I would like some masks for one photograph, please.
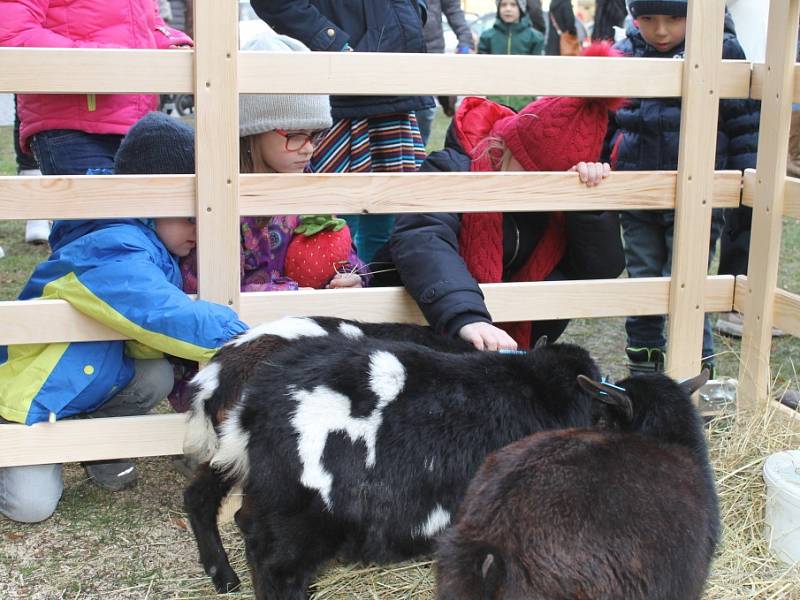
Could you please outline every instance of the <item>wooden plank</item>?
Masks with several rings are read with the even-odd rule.
[[[800,337],[800,295],[781,289],[777,289],[774,296],[773,325],[789,334]],[[736,279],[734,298],[734,308],[743,314],[748,312],[748,277],[739,275]]]
[[[783,193],[784,197],[783,216],[796,219],[800,219],[800,179],[786,176]],[[752,169],[747,169],[744,175],[744,184],[742,198],[742,204],[753,207],[755,193],[756,181],[756,170]]]
[[[628,58],[624,61],[597,57],[583,57],[579,62],[567,57],[537,56],[515,56],[420,54],[339,53],[287,54],[278,55],[259,52],[241,52],[239,67],[241,93],[334,93],[466,95],[578,95],[598,97],[664,97],[681,95],[682,61],[666,61],[655,59]],[[750,65],[743,61],[728,61],[723,69],[724,97],[747,98],[749,90]],[[385,77],[390,72],[398,79]],[[270,73],[270,78],[265,79],[262,73]]]
[[[718,85],[720,98],[749,98],[752,73],[752,63],[748,61],[738,60],[723,60],[720,66]]]
[[[502,284],[482,285],[488,307],[496,320],[542,319],[662,314],[667,313],[669,278],[632,279]],[[419,309],[402,287],[349,290],[320,290],[242,294],[241,313],[243,320],[252,325],[286,316],[328,315],[372,321],[424,322]],[[84,316],[64,301],[23,301],[0,302],[0,323],[4,323],[0,336],[0,344],[10,344],[121,339],[119,334]],[[733,304],[734,279],[730,276],[713,276],[706,279],[704,303],[709,311],[730,311]],[[29,323],[38,323],[36,328],[29,327]]]
[[[185,425],[185,414],[165,414],[128,417],[66,420],[54,423],[41,423],[30,426],[14,424],[0,424],[0,467],[34,464],[42,464],[135,457],[181,454]]]
[[[291,93],[408,94],[465,95],[469,94],[576,95],[632,97],[667,97],[681,95],[681,60],[629,59],[621,62],[606,58],[588,57],[577,62],[565,57],[499,56],[481,55],[459,56],[439,54],[353,53],[276,54],[241,51],[238,68],[241,93]],[[0,93],[194,93],[192,50],[176,50],[0,48]],[[742,61],[726,61],[722,66],[720,92],[722,97],[747,98],[750,78],[750,64]],[[387,78],[386,73],[397,74],[396,78]]]
[[[754,63],[752,67],[751,97],[755,99],[762,99],[763,95],[765,77],[767,70],[765,63]],[[793,72],[793,83],[789,91],[792,97],[792,102],[800,102],[800,65],[796,64],[790,67]],[[786,54],[793,56],[795,51],[794,47],[790,46]]]
[[[255,214],[267,207],[276,214],[297,214],[299,206],[307,206],[308,198],[314,198],[314,211],[339,214],[430,212],[463,212],[493,210],[504,211],[597,210],[614,208],[622,210],[674,208],[676,172],[615,172],[596,189],[580,185],[573,173],[475,173],[316,175],[312,176],[282,174],[241,176],[241,214]],[[714,176],[714,205],[720,207],[738,207],[742,175],[735,171],[719,171]]]
[[[94,50],[61,48],[0,48],[0,92],[15,93],[193,93],[193,51],[188,49],[153,50],[117,49]]]
[[[673,209],[676,172],[620,172],[614,174],[599,187],[590,189],[579,184],[573,173],[451,173],[300,175],[286,174],[240,176],[240,214],[298,214],[309,211],[309,198],[314,198],[314,211],[341,214],[384,211],[390,213],[486,210],[536,210]],[[102,176],[0,177],[0,219],[158,217],[195,215],[195,183],[192,175],[157,175],[153,176]],[[719,171],[715,173],[714,207],[732,207],[738,204],[741,177],[738,171]]]
[[[239,68],[241,93],[271,93],[390,94],[444,94],[477,95],[495,94],[510,95],[586,95],[598,97],[655,97],[680,95],[681,67],[678,61],[661,61],[654,59],[627,59],[623,62],[616,59],[593,57],[577,61],[567,57],[421,54],[339,53],[279,54],[259,52],[241,52]]]
[[[751,236],[751,249],[747,271],[749,275],[745,291],[748,309],[745,313],[737,401],[739,409],[764,408],[768,402],[770,383],[771,328],[773,319],[781,241],[784,191],[786,180],[787,152],[791,113],[791,104],[795,83],[794,49],[796,44],[800,11],[800,0],[786,0],[770,3],[766,61],[767,67],[764,75],[758,152]]]
[[[238,3],[213,0],[197,0],[194,4],[194,33],[197,41],[195,67],[196,138],[195,144],[197,200],[196,206],[197,220],[198,293],[201,298],[238,308],[239,294],[240,231],[238,205],[239,189],[239,118],[237,84],[238,34]]]
[[[193,175],[105,176],[82,176],[0,177],[0,219],[78,219],[191,216],[195,215],[195,181]]]
[[[719,103],[720,58],[722,51],[724,0],[707,0],[689,3],[684,68],[679,154],[672,264],[672,281],[669,306],[667,363],[670,374],[676,378],[688,377],[700,371],[704,313],[705,311],[703,282],[707,272],[713,189],[713,174],[715,161]]]

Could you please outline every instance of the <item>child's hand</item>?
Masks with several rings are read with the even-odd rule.
[[[330,282],[326,285],[326,289],[338,289],[345,288],[362,287],[361,277],[355,273],[337,273]]]
[[[459,336],[463,339],[471,343],[479,350],[484,350],[495,351],[501,349],[508,349],[513,350],[517,349],[517,343],[503,330],[498,328],[491,324],[483,322],[475,322],[463,326],[459,331]]]
[[[569,170],[573,172],[578,171],[580,181],[588,187],[593,187],[599,185],[601,181],[611,175],[611,168],[608,163],[590,162],[580,162]]]

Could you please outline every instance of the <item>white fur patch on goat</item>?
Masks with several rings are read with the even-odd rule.
[[[358,339],[363,338],[364,334],[363,330],[356,326],[350,323],[343,322],[340,323],[338,328],[340,333],[346,337],[353,339]]]
[[[352,417],[351,412],[351,402],[350,398],[325,386],[317,386],[311,391],[291,389],[290,393],[297,403],[291,422],[298,435],[298,452],[303,468],[301,483],[311,489],[316,489],[322,497],[328,509],[332,509],[331,496],[333,477],[325,468],[322,461],[325,447],[330,433],[340,431],[346,433],[354,445],[359,439],[364,441],[367,451],[365,463],[368,469],[374,467],[376,459],[376,445],[377,435],[383,419],[383,410],[401,392],[405,379],[405,370],[396,357],[388,352],[376,352],[370,359],[370,385],[380,400],[370,414],[364,417]]]
[[[263,323],[249,330],[243,334],[237,337],[228,344],[237,347],[254,340],[264,335],[274,335],[289,340],[293,340],[302,337],[321,337],[329,334],[313,319],[302,317],[285,317],[278,320]]]
[[[428,517],[424,524],[413,530],[412,535],[416,537],[432,537],[437,533],[445,528],[449,525],[451,516],[449,512],[442,507],[441,505],[437,504]]]
[[[217,470],[225,472],[232,478],[238,481],[246,479],[249,474],[249,459],[248,454],[249,434],[240,424],[241,414],[245,400],[243,395],[228,413],[226,418],[220,426],[219,447],[209,464]]]
[[[192,401],[192,407],[188,414],[183,446],[184,453],[196,457],[199,462],[208,462],[218,449],[218,438],[209,415],[205,412],[205,402],[212,396],[219,386],[219,376],[221,368],[219,363],[212,362],[197,373],[191,381],[192,385],[196,386],[197,390]]]
[[[405,368],[394,354],[386,351],[377,351],[370,356],[369,384],[371,389],[380,399],[379,408],[381,408],[396,398],[402,390],[405,384],[406,376]]]

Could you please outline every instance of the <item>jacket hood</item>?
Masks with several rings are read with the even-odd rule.
[[[104,229],[110,226],[121,224],[134,225],[142,229],[146,235],[155,241],[158,245],[163,246],[154,230],[154,223],[152,219],[105,219],[99,220],[56,220],[53,224],[49,240],[50,247],[53,252],[82,237],[94,231]]]
[[[626,35],[632,46],[634,56],[640,56],[646,51],[655,52],[655,49],[646,42],[640,31],[636,26],[632,20],[626,29]],[[724,35],[727,37],[736,36],[735,25],[732,17],[726,7],[724,22]],[[683,52],[685,48],[685,41],[675,48],[670,52],[674,54],[678,54]]]

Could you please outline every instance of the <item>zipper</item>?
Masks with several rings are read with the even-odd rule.
[[[89,112],[93,112],[96,111],[96,94],[92,93],[91,94],[87,94],[87,108]]]

